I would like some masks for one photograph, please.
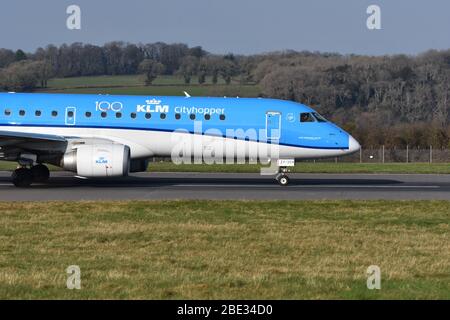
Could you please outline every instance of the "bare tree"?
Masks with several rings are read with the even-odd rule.
[[[39,62],[35,62],[27,60],[16,62],[10,65],[6,68],[1,70],[0,75],[0,86],[4,89],[8,91],[14,91],[18,92],[27,91],[31,91],[35,89],[39,81],[37,70]]]
[[[145,59],[140,63],[139,67],[139,71],[143,74],[144,74],[146,78],[145,81],[145,85],[151,85],[153,81],[157,78],[157,76],[163,73],[164,71],[164,67],[162,64],[151,59]]]
[[[178,71],[179,74],[183,76],[185,84],[189,84],[193,75],[197,74],[199,59],[193,56],[187,56],[183,58],[182,57],[180,67]]]

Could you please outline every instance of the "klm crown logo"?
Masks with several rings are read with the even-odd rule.
[[[149,100],[146,100],[147,105],[159,105],[161,104],[161,100],[153,99]]]

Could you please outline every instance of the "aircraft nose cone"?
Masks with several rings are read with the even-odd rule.
[[[349,154],[354,153],[360,150],[361,146],[360,146],[359,142],[350,135],[349,136],[349,148],[348,152]]]

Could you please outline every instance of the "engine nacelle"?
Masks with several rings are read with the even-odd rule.
[[[75,172],[80,176],[87,177],[112,177],[127,176],[130,170],[130,148],[127,146],[119,144],[95,144],[91,145],[80,145],[74,150],[65,154],[61,162],[61,167],[67,170]]]

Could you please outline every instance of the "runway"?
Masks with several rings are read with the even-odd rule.
[[[349,199],[359,200],[368,199],[411,200],[423,199],[450,200],[450,175],[352,174],[290,174],[291,184],[286,187],[279,186],[275,181],[273,176],[262,176],[258,174],[200,173],[139,173],[123,179],[91,180],[81,179],[68,172],[53,172],[47,184],[35,184],[31,187],[26,189],[18,189],[11,184],[9,172],[0,172],[0,201],[39,201],[62,200],[152,200],[175,199],[233,199],[262,200]]]

